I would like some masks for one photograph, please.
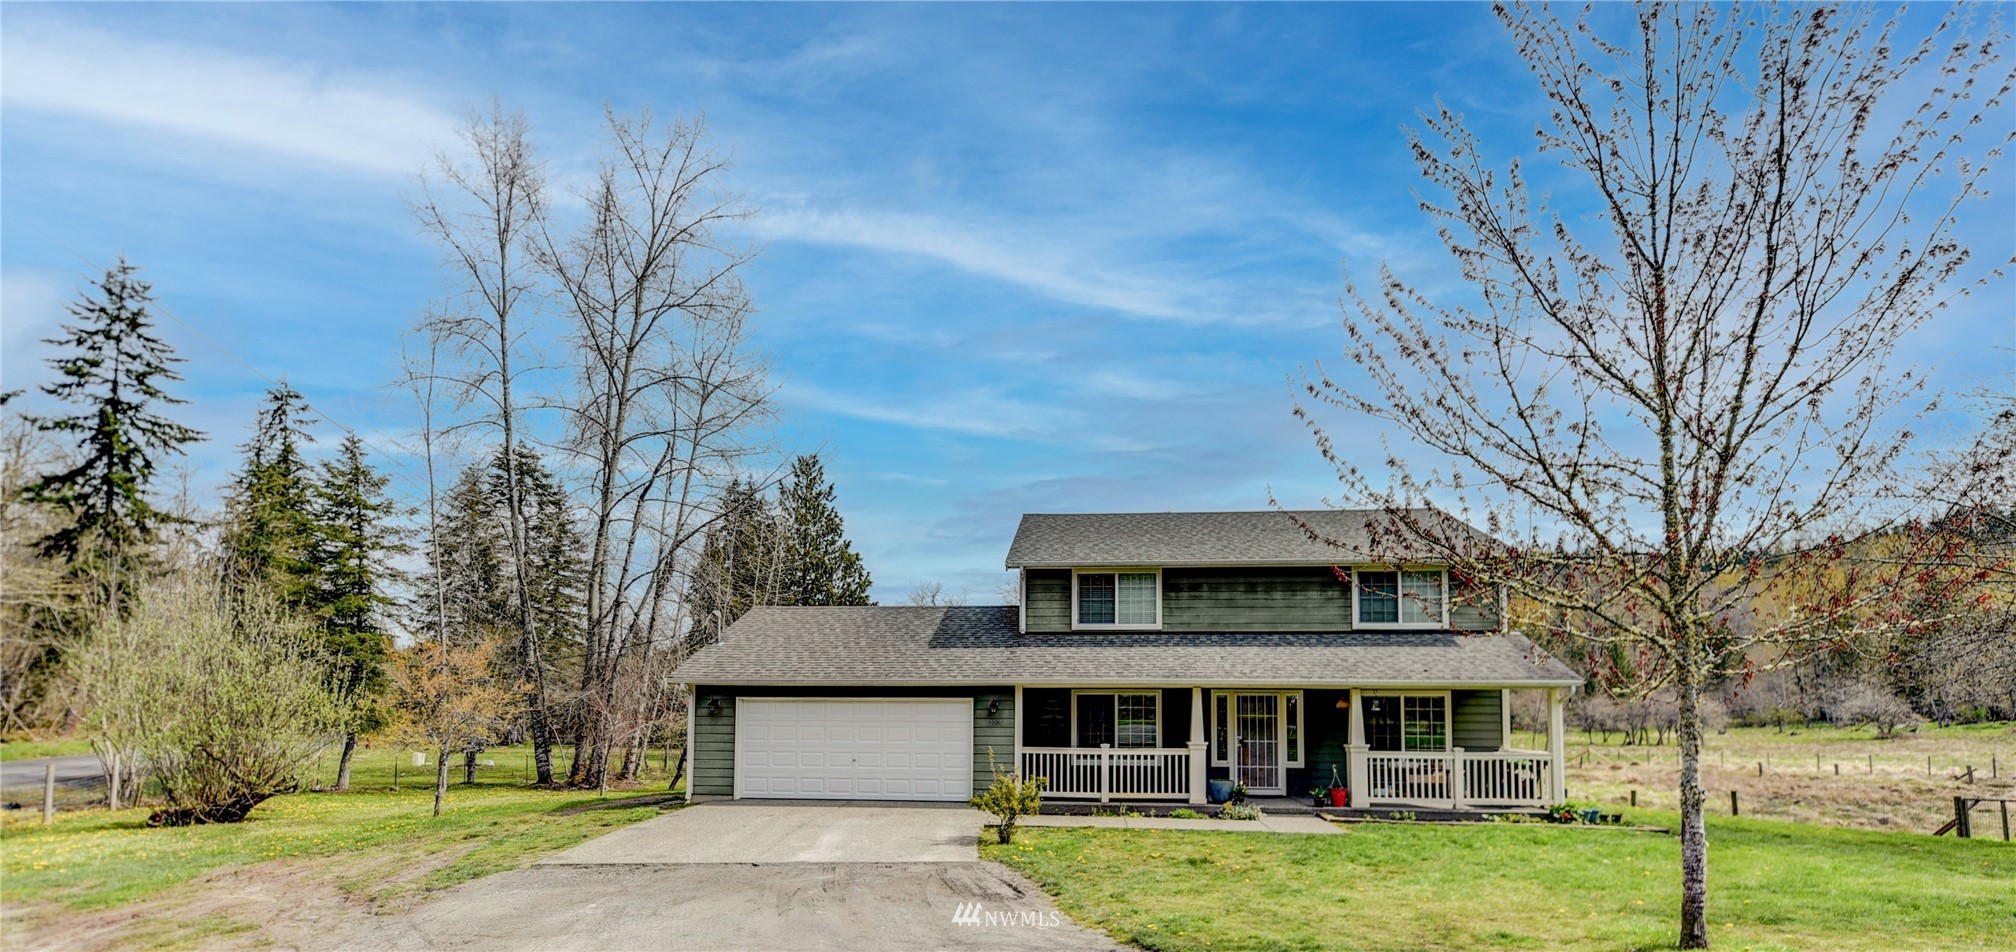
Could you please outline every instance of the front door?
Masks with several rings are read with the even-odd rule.
[[[1236,694],[1234,698],[1234,781],[1245,785],[1250,795],[1286,795],[1283,753],[1281,696],[1274,694]]]

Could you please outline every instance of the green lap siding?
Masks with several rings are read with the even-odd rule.
[[[695,795],[729,796],[733,794],[735,704],[732,689],[716,689],[702,688],[697,695],[692,733],[693,748],[689,789]],[[720,714],[708,714],[709,701],[720,701]]]
[[[1351,629],[1351,591],[1329,567],[1287,567],[1255,569],[1209,568],[1170,568],[1163,571],[1162,627],[1168,631],[1345,631]]]
[[[974,771],[973,790],[976,794],[986,789],[992,783],[993,767],[996,762],[1004,772],[1016,772],[1020,767],[1015,764],[1014,717],[1014,697],[1012,689],[987,689],[974,697]],[[999,705],[995,714],[988,714],[988,706],[996,701]]]
[[[1457,690],[1452,693],[1451,704],[1453,717],[1452,744],[1467,751],[1497,751],[1502,745],[1502,692],[1497,690]]]
[[[1068,570],[1028,569],[1025,576],[1024,609],[1027,631],[1067,631],[1071,629],[1071,587],[1072,573]]]
[[[1011,687],[970,688],[892,687],[831,687],[703,686],[696,688],[692,759],[689,786],[695,796],[732,796],[734,791],[735,698],[739,697],[896,698],[973,698],[974,708],[974,791],[984,790],[992,778],[987,752],[991,745],[1002,764],[1012,770],[1013,755],[1014,695]],[[721,713],[708,714],[708,703],[718,699]],[[990,716],[987,710],[990,703],[999,701],[998,712]]]

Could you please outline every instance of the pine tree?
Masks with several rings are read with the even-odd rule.
[[[779,503],[783,521],[785,554],[780,603],[790,605],[867,605],[871,580],[867,571],[845,536],[843,519],[834,505],[836,490],[826,479],[822,463],[816,455],[801,455],[794,461],[790,475],[780,488]]]
[[[753,606],[779,603],[784,560],[782,523],[774,504],[756,487],[734,479],[722,492],[720,513],[706,533],[697,566],[690,577],[684,603],[692,623],[688,635],[691,649],[717,641],[719,634]]]
[[[124,581],[145,564],[159,528],[173,519],[150,504],[147,493],[163,454],[182,454],[184,444],[203,439],[202,433],[163,417],[157,406],[186,402],[170,395],[162,385],[180,380],[172,347],[156,336],[148,305],[153,301],[151,285],[135,276],[137,269],[122,259],[68,309],[77,322],[62,325],[65,337],[44,341],[72,352],[48,361],[61,378],[41,388],[44,393],[79,409],[75,415],[34,419],[39,430],[76,439],[79,451],[68,468],[42,476],[22,492],[25,499],[53,506],[70,519],[37,542],[43,555],[67,562],[71,573],[117,610]]]
[[[423,630],[441,630],[452,643],[471,644],[481,640],[489,633],[511,627],[514,609],[506,578],[504,530],[490,494],[486,466],[471,466],[464,470],[444,495],[437,542],[429,564],[435,566],[442,595],[438,606],[433,599],[422,603]]]
[[[396,603],[386,590],[399,575],[390,560],[408,551],[394,520],[400,511],[384,493],[390,479],[369,466],[362,441],[352,434],[342,442],[336,460],[324,462],[314,486],[314,523],[318,536],[310,556],[316,585],[309,600],[319,618],[339,700],[348,705],[353,717],[339,759],[337,789],[348,789],[350,763],[359,731],[374,728],[372,700],[386,687],[385,665],[392,647],[383,614]]]
[[[256,584],[268,587],[284,605],[305,609],[312,605],[318,583],[315,551],[321,530],[317,524],[314,476],[301,448],[314,440],[307,429],[314,421],[304,397],[288,385],[284,377],[267,394],[258,415],[251,439],[241,448],[245,461],[229,492],[222,543],[227,574],[239,585]]]
[[[537,455],[522,447],[515,456],[528,527],[526,580],[529,587],[534,626],[544,646],[565,648],[564,654],[578,654],[583,641],[583,606],[587,574],[584,541],[572,513],[565,489]],[[489,489],[498,520],[506,517],[504,456],[501,452],[492,465]]]

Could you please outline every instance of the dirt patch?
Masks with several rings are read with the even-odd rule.
[[[429,894],[411,884],[459,859],[479,844],[473,843],[417,857],[406,855],[385,862],[361,858],[273,861],[211,873],[166,896],[100,911],[76,911],[51,902],[8,904],[3,922],[6,949],[90,950],[194,946],[206,949],[352,949],[424,948],[428,944],[395,916]]]

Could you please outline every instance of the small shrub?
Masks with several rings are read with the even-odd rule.
[[[1040,814],[1041,792],[1048,778],[1040,777],[1025,780],[1017,773],[1004,770],[995,758],[994,752],[990,747],[989,752],[992,781],[988,790],[972,798],[970,803],[973,807],[996,817],[998,842],[1005,845],[1011,843],[1017,822],[1022,816]]]
[[[1413,811],[1394,811],[1390,813],[1388,818],[1395,821],[1409,822],[1417,820],[1417,814]]]
[[[1240,802],[1233,802],[1225,805],[1218,816],[1222,819],[1237,820],[1257,820],[1263,815],[1261,810],[1258,806]]]
[[[1486,817],[1490,822],[1506,824],[1524,824],[1536,822],[1535,818],[1526,814],[1491,814]]]
[[[1168,817],[1179,819],[1201,819],[1205,817],[1205,814],[1190,808],[1180,808],[1170,812]]]

